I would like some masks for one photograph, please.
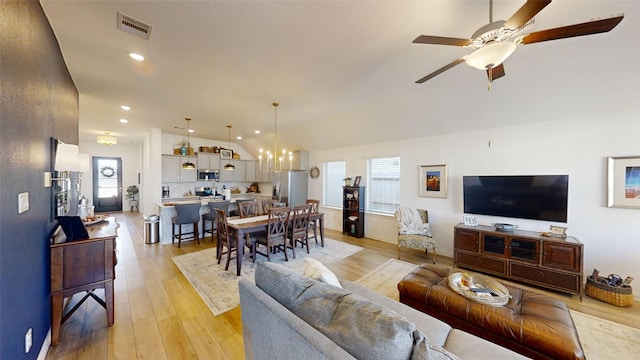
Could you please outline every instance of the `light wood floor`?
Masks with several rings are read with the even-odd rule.
[[[49,348],[47,359],[188,359],[244,359],[244,352],[239,307],[218,317],[213,314],[171,260],[173,256],[212,247],[213,243],[208,238],[201,245],[185,242],[179,250],[176,245],[143,244],[143,223],[141,215],[129,212],[114,214],[120,225],[118,243],[118,264],[116,268],[115,293],[115,323],[110,329],[106,325],[106,311],[93,301],[87,301],[63,324],[60,345]],[[328,237],[361,246],[366,249],[329,266],[340,278],[355,281],[397,254],[395,245],[368,239],[359,239],[343,235],[339,232],[326,230]],[[534,289],[563,300],[573,309],[635,327],[640,329],[640,304],[627,308],[619,308],[587,297],[581,302],[575,297]],[[402,260],[418,264],[426,261],[424,253],[419,251],[405,251],[402,256]],[[451,258],[439,257],[438,264],[452,266]],[[70,304],[78,300],[74,296]]]

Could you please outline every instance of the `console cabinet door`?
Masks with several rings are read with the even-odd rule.
[[[582,262],[581,257],[581,247],[576,245],[554,242],[549,242],[545,241],[543,247],[543,256],[542,265],[548,267],[552,268],[577,272],[581,271],[580,266]]]
[[[479,232],[471,230],[455,229],[455,234],[454,238],[455,246],[454,244],[455,249],[468,251],[475,252],[479,252]]]

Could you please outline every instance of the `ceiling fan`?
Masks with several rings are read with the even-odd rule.
[[[423,35],[417,37],[412,43],[448,45],[473,48],[473,52],[446,65],[416,81],[416,83],[422,83],[463,62],[475,68],[486,71],[490,84],[495,80],[505,75],[503,62],[514,52],[517,46],[546,41],[606,32],[611,30],[620,23],[625,15],[533,32],[528,34],[520,35],[521,30],[531,23],[532,18],[545,7],[550,4],[552,0],[529,0],[506,21],[493,21],[493,0],[490,0],[489,23],[476,31],[469,39]]]

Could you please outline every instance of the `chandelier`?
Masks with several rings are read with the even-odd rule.
[[[272,154],[269,150],[265,153],[263,149],[259,149],[259,169],[263,172],[273,172],[290,171],[292,167],[292,162],[293,156],[292,152],[288,152],[289,159],[288,167],[285,168],[285,159],[287,152],[285,149],[280,150],[282,155],[278,157],[277,138],[277,108],[280,103],[275,102],[271,104],[274,106],[274,150]]]
[[[116,145],[117,143],[117,137],[110,135],[108,132],[103,135],[98,135],[97,138],[97,142],[98,144],[107,145]]]

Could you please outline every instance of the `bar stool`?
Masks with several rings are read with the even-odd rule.
[[[172,218],[172,245],[177,237],[178,241],[178,247],[180,248],[183,235],[191,235],[193,236],[184,239],[195,239],[199,244],[198,227],[198,223],[200,220],[200,213],[201,203],[197,203],[195,204],[176,204],[175,208],[178,215]],[[182,226],[187,224],[193,224],[193,231],[182,233]],[[178,227],[178,232],[176,235],[176,224]]]
[[[221,201],[212,201],[208,203],[208,205],[210,212],[202,215],[203,231],[203,239],[207,233],[211,233],[211,238],[213,242],[213,236],[216,231],[216,227],[215,218],[216,220],[215,212],[215,208],[223,210],[226,214],[229,212],[230,200],[225,200]],[[211,229],[209,230],[206,229],[207,221],[211,221]]]

